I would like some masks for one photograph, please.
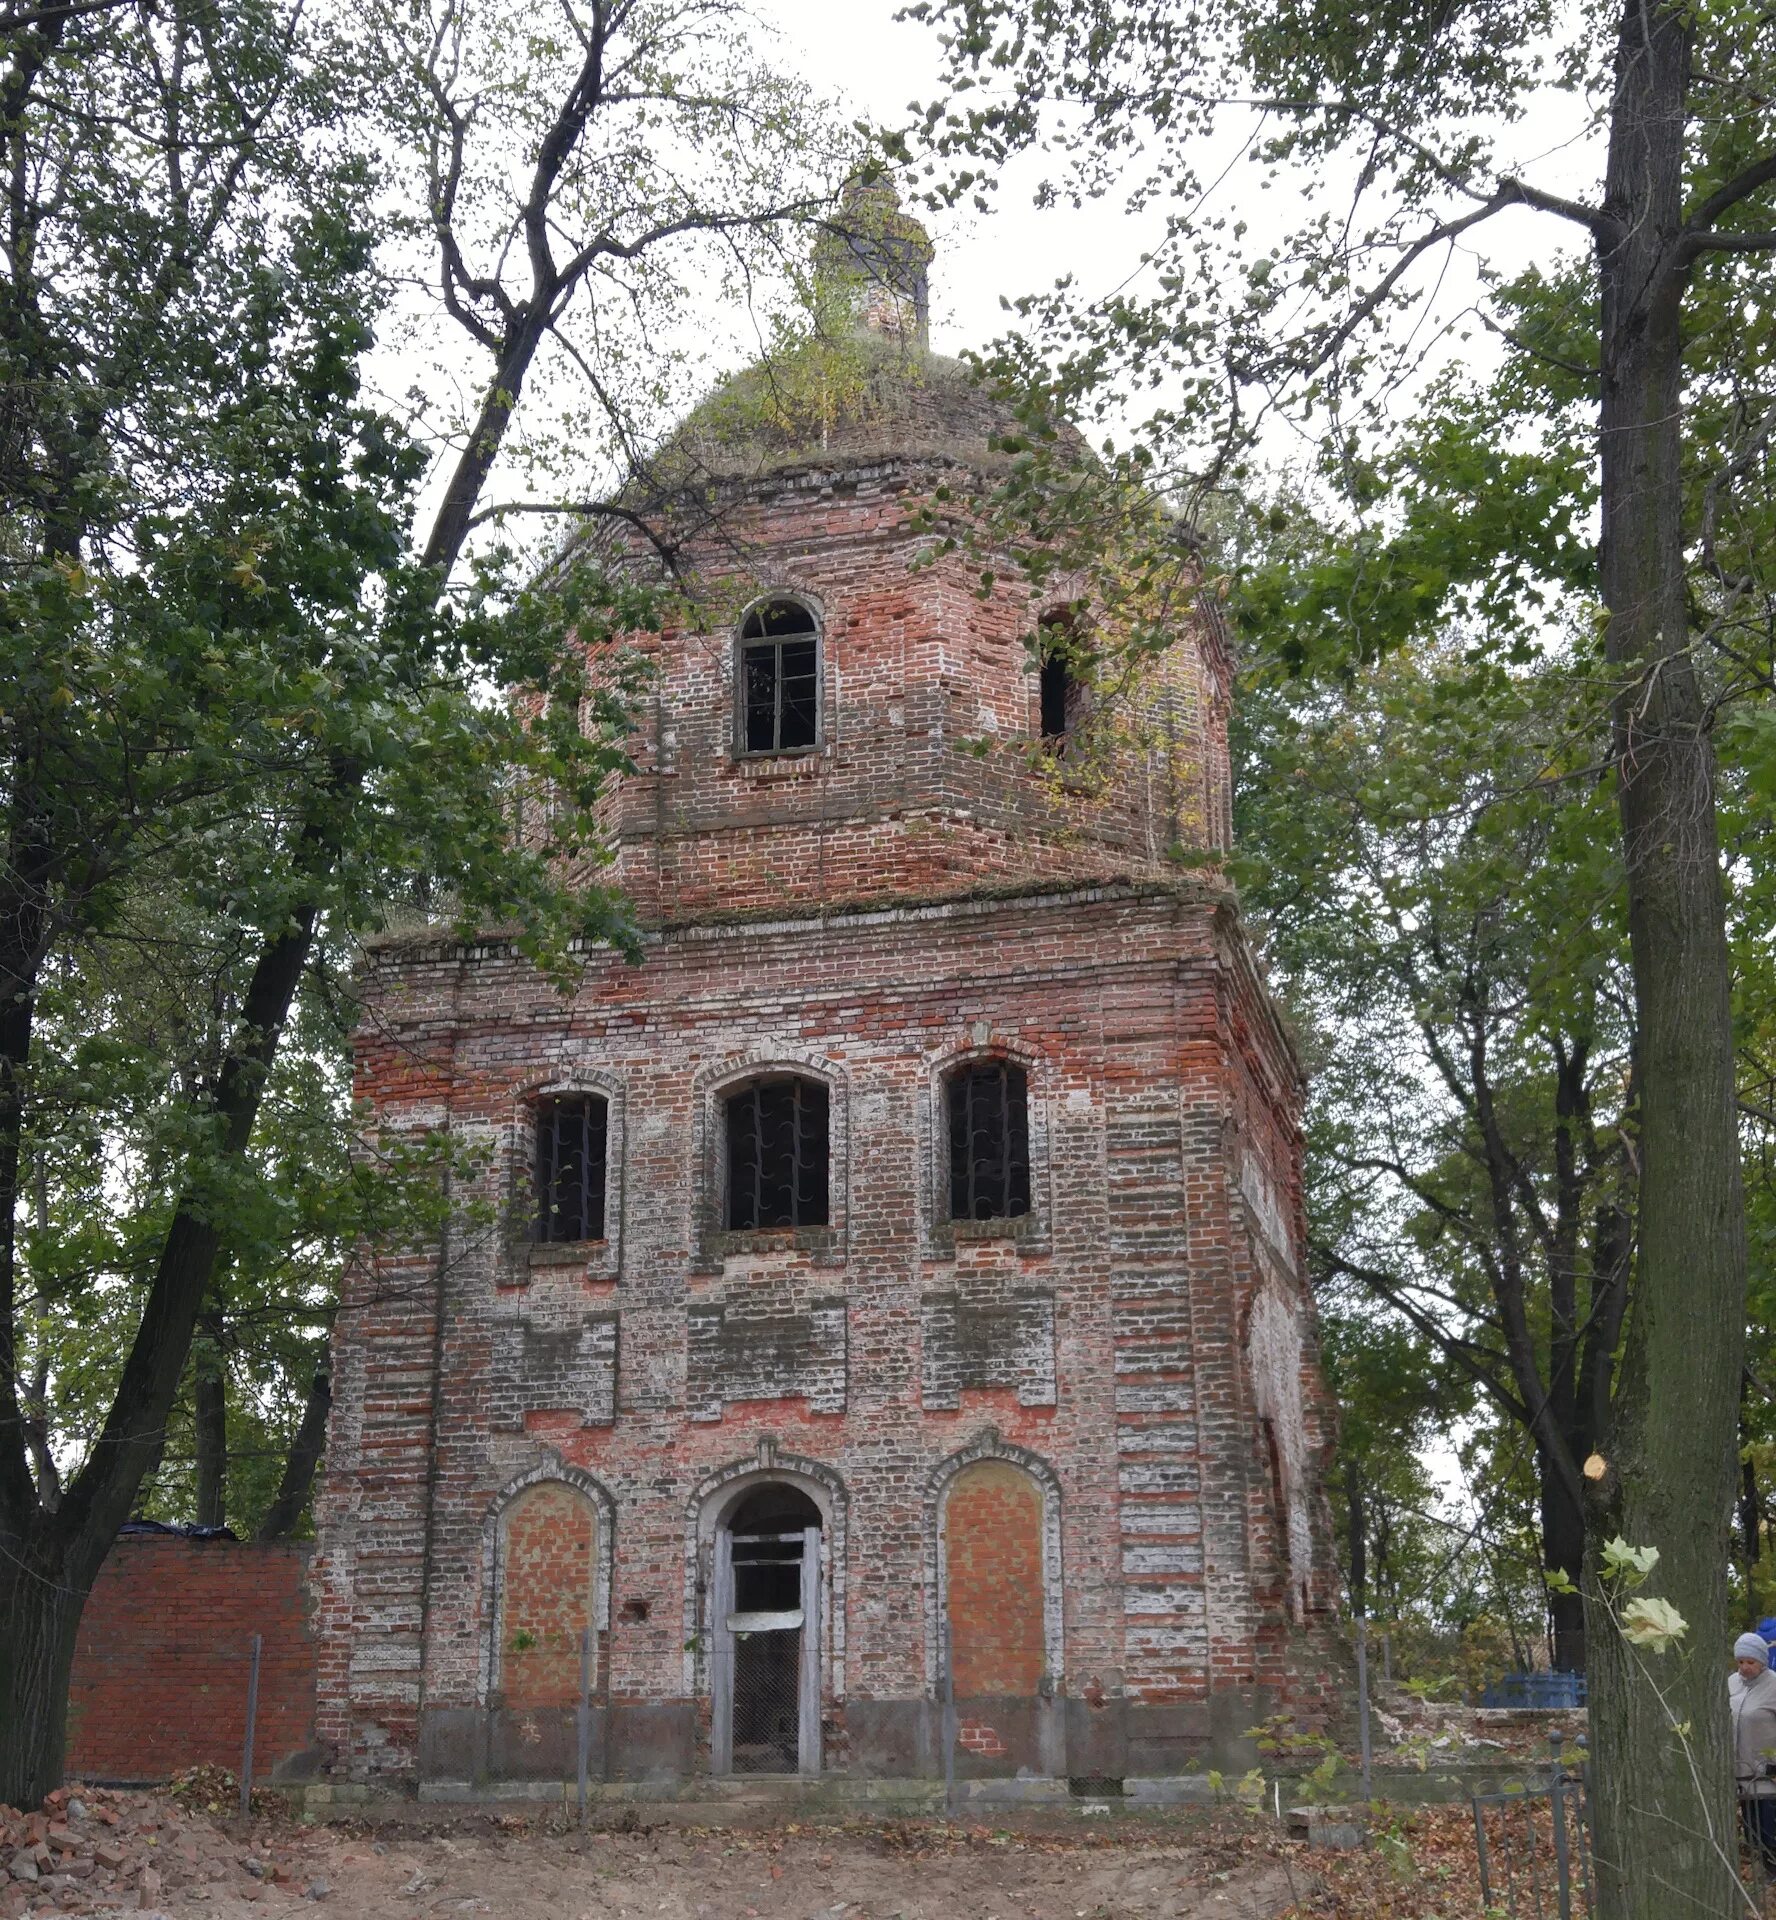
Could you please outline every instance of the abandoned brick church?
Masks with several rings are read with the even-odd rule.
[[[1218,863],[1230,840],[1228,645],[1211,609],[1190,611],[1144,689],[1164,743],[1123,742],[1106,784],[1065,779],[1064,752],[1090,688],[1028,638],[1078,609],[1004,580],[984,599],[965,554],[912,565],[930,544],[914,517],[939,481],[994,470],[1003,417],[925,342],[928,242],[882,188],[855,300],[860,378],[840,405],[722,424],[747,375],[686,423],[680,453],[701,463],[710,532],[693,551],[709,617],[639,641],[654,663],[627,775],[606,806],[616,877],[647,931],[641,965],[595,954],[565,999],[498,937],[388,936],[370,955],[358,1085],[386,1129],[448,1129],[483,1152],[442,1244],[367,1253],[350,1278],[335,1340],[335,1402],[315,1561],[322,1737],[342,1774],[450,1783],[572,1778],[585,1700],[594,1776],[941,1775],[949,1747],[965,1773],[1121,1778],[1196,1771],[1266,1712],[1323,1701],[1333,1583],[1320,1478],[1330,1433],[1302,1268],[1300,1074]]]

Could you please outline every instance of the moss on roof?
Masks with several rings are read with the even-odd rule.
[[[1019,428],[1014,413],[975,383],[962,363],[892,336],[859,334],[834,343],[819,342],[757,364],[726,382],[690,414],[664,450],[657,466],[661,477],[677,483],[746,481],[810,467],[871,465],[889,463],[953,465],[984,471],[1003,466],[1010,457],[990,442]]]

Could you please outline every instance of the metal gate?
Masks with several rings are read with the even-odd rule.
[[[813,1526],[788,1531],[737,1533],[723,1526],[715,1533],[711,1620],[711,1762],[714,1773],[818,1774],[821,1765],[820,1676],[821,1531]]]
[[[1568,1768],[1554,1740],[1546,1785],[1472,1797],[1483,1909],[1515,1920],[1593,1920],[1595,1901],[1587,1767]],[[1767,1913],[1776,1881],[1776,1817],[1773,1813],[1768,1852],[1756,1819],[1740,1804],[1737,1854],[1729,1856],[1745,1893],[1748,1913]]]
[[[1472,1797],[1483,1910],[1500,1912],[1513,1920],[1592,1920],[1593,1891],[1587,1771],[1584,1766],[1568,1769],[1554,1740],[1547,1785]]]

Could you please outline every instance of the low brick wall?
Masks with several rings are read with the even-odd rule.
[[[299,1774],[314,1742],[316,1650],[308,1625],[305,1580],[308,1544],[256,1545],[158,1535],[124,1535],[114,1544],[83,1613],[70,1689],[68,1773],[76,1778],[137,1782],[158,1781],[194,1765],[212,1763],[238,1771],[242,1760],[252,1636],[262,1635],[254,1778]]]

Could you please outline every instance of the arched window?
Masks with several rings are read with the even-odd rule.
[[[1026,1073],[1022,1067],[1001,1059],[970,1062],[949,1075],[946,1085],[950,1155],[950,1217],[954,1220],[983,1220],[1028,1215],[1031,1204],[1030,1155]]]
[[[1041,738],[1053,749],[1063,748],[1084,721],[1090,696],[1079,609],[1069,607],[1042,617],[1038,632],[1038,682]]]
[[[534,1172],[537,1213],[535,1236],[539,1243],[597,1241],[605,1237],[608,1102],[596,1094],[569,1094],[543,1098],[536,1105]]]
[[[819,637],[814,615],[798,601],[785,598],[764,602],[747,613],[742,624],[739,649],[738,728],[741,750],[749,755],[803,752],[817,745],[819,730]]]
[[[798,1076],[774,1075],[752,1080],[726,1096],[724,1103],[726,1135],[726,1226],[734,1232],[824,1225],[829,1221],[829,1090],[822,1082]]]

